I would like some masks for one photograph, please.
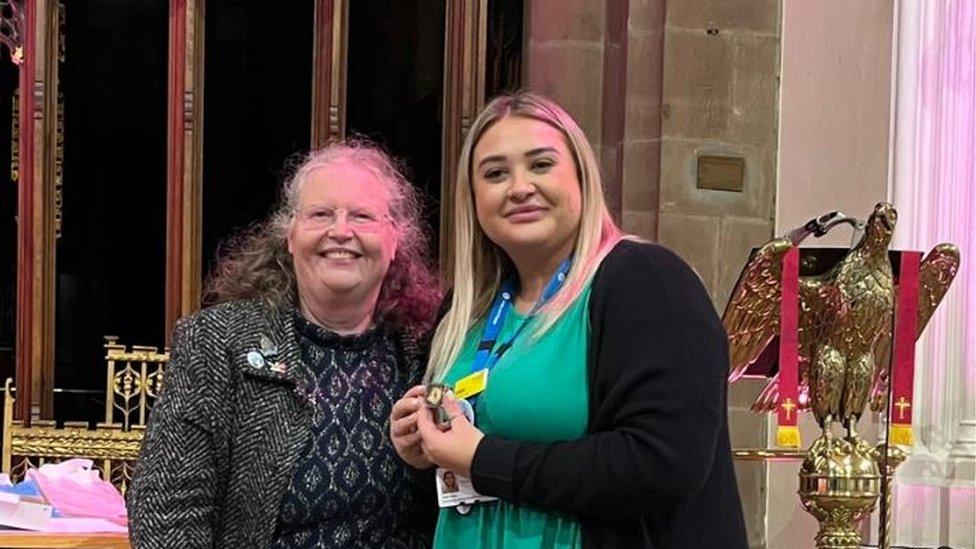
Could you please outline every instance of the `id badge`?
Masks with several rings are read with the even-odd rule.
[[[453,392],[456,399],[466,399],[471,396],[477,395],[484,391],[487,385],[488,374],[489,370],[486,368],[480,370],[462,378],[455,383]]]
[[[438,468],[435,477],[439,508],[447,508],[461,506],[469,506],[475,503],[493,501],[499,498],[481,495],[474,490],[469,479],[448,469]]]

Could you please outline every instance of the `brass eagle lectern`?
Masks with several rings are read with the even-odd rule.
[[[752,254],[733,292],[722,321],[729,333],[732,383],[750,371],[780,334],[783,257],[809,234],[823,234],[839,223],[850,223],[864,233],[849,250],[809,250],[799,255],[797,345],[797,400],[781,402],[779,373],[774,374],[752,407],[755,412],[770,412],[782,405],[812,411],[822,430],[805,454],[800,472],[800,497],[804,506],[822,525],[815,541],[818,548],[857,548],[861,541],[856,527],[865,514],[873,510],[882,490],[882,470],[888,480],[905,452],[886,443],[874,447],[859,436],[855,428],[869,403],[874,411],[888,411],[891,350],[899,282],[894,273],[889,248],[898,215],[890,204],[880,203],[865,223],[837,214],[828,214],[783,237],[771,240]],[[917,266],[917,310],[912,346],[946,293],[959,266],[959,250],[952,244],[939,244]],[[830,428],[836,422],[843,426],[844,436],[835,435]],[[902,414],[907,403],[898,401]]]

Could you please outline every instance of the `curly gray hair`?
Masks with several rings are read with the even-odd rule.
[[[292,258],[287,248],[287,237],[302,187],[312,173],[340,161],[351,161],[363,166],[388,185],[390,193],[389,212],[398,230],[398,251],[388,270],[377,302],[376,317],[412,331],[421,332],[431,328],[441,297],[441,290],[430,259],[430,239],[422,219],[422,205],[418,193],[402,174],[395,161],[377,146],[364,139],[348,139],[308,154],[289,179],[284,182],[278,207],[265,221],[225,241],[218,251],[217,263],[208,279],[204,293],[204,303],[211,304],[237,299],[262,298],[278,310],[293,307],[297,301],[297,286]]]

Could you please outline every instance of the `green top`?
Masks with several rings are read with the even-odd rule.
[[[532,319],[490,373],[486,390],[478,397],[476,405],[476,426],[486,434],[527,442],[548,442],[577,439],[586,433],[588,410],[587,356],[589,336],[589,285],[554,325],[540,338],[535,337],[536,317]],[[580,530],[578,521],[570,515],[542,511],[500,500],[474,505],[469,515],[462,515],[452,508],[441,509],[433,544],[435,548],[461,547],[550,548],[580,547]],[[471,373],[471,366],[484,329],[484,321],[476,324],[467,334],[461,353],[444,378],[445,383],[452,386],[459,379]],[[525,318],[512,307],[504,322],[498,341],[506,343]]]

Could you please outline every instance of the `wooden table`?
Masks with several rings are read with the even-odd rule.
[[[77,548],[100,549],[130,549],[127,534],[116,533],[72,534],[14,531],[0,531],[0,548],[19,548],[23,549],[46,548]]]

